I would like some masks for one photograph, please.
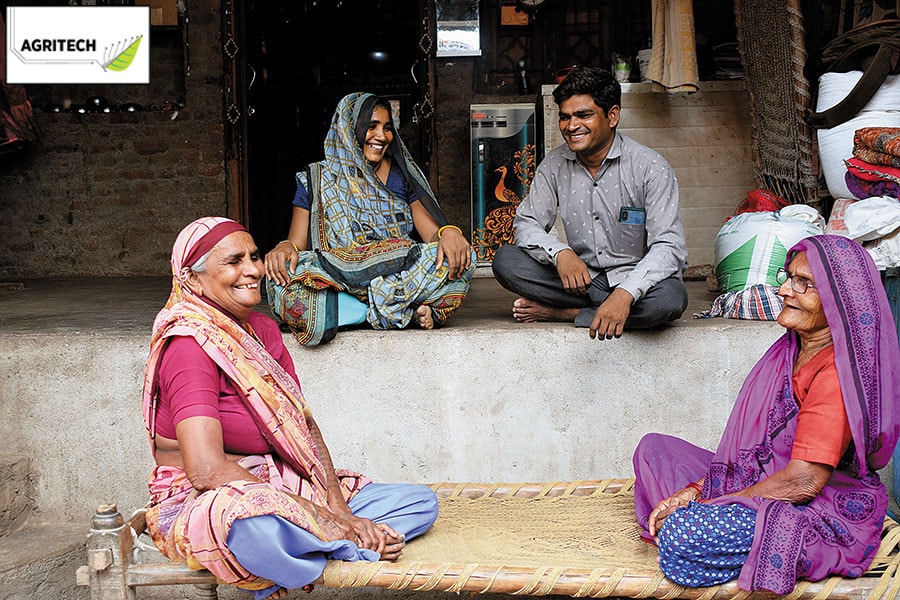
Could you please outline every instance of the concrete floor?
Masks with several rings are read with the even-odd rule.
[[[149,333],[155,315],[165,302],[171,287],[169,277],[135,277],[123,278],[39,279],[7,282],[0,282],[0,331],[5,333],[50,332],[111,333]],[[493,277],[475,277],[467,300],[447,324],[447,328],[502,329],[521,327],[511,316],[511,305],[516,296],[501,287]],[[689,304],[680,324],[700,324],[714,320],[690,320],[691,314],[708,309],[716,294],[709,292],[705,281],[687,281]],[[571,326],[555,323],[529,325],[529,326],[554,328]],[[257,309],[271,315],[264,300]]]

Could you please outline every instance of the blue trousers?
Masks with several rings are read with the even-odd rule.
[[[372,551],[360,548],[348,540],[325,542],[298,526],[276,515],[265,515],[234,521],[227,540],[227,546],[241,565],[251,573],[274,582],[275,586],[254,592],[256,599],[265,598],[281,588],[301,588],[317,579],[323,572],[327,559],[354,561],[360,560],[377,561],[380,555]],[[404,534],[407,541],[426,532],[437,518],[438,508],[437,498],[429,488],[419,485],[370,483],[362,488],[347,504],[354,515],[368,519],[376,523],[386,523],[399,533]]]

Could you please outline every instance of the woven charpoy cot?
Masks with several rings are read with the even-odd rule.
[[[564,595],[576,597],[615,597],[710,600],[776,597],[772,593],[740,591],[735,582],[708,588],[685,588],[665,579],[658,567],[656,547],[643,541],[633,515],[633,478],[539,484],[436,484],[431,486],[440,499],[440,515],[431,530],[409,543],[397,562],[355,562],[329,561],[317,584],[337,588],[383,587],[395,590],[499,593],[519,595]],[[801,581],[787,599],[833,598],[891,600],[900,592],[899,524],[887,519],[880,549],[866,575],[855,579],[835,577],[818,582]],[[214,579],[207,571],[190,571],[184,564],[170,563],[163,565],[127,565],[108,578],[132,587],[178,583],[208,584],[207,598],[215,598]],[[89,564],[82,581],[92,587],[92,598],[125,597],[94,595],[103,577]],[[89,535],[89,563],[93,544]],[[113,541],[122,549],[121,539]]]
[[[410,543],[397,563],[349,563],[330,560],[321,579],[326,587],[359,587],[369,585],[394,589],[487,592],[528,595],[558,594],[579,597],[685,598],[706,600],[771,595],[750,593],[740,590],[735,583],[707,588],[684,588],[665,579],[658,567],[656,547],[643,541],[633,514],[633,480],[602,480],[543,484],[444,484],[432,486],[440,499],[440,515],[430,532]],[[887,599],[896,597],[900,587],[898,543],[900,526],[889,520],[879,552],[866,576],[856,579],[836,577],[820,582],[799,582],[790,598],[814,597]]]

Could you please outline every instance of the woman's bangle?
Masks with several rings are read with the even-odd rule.
[[[441,239],[444,230],[449,229],[453,229],[460,233],[461,236],[462,234],[462,230],[458,227],[454,225],[445,225],[439,228],[437,233],[438,239]]]
[[[702,493],[702,486],[695,482],[692,482],[687,484],[686,488],[691,488],[697,491],[698,495],[697,497],[698,497],[703,494]]]
[[[299,254],[299,250],[295,243],[288,239],[284,240],[283,240],[276,245],[279,245],[283,243],[290,243],[295,252]]]

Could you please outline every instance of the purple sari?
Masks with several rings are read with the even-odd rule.
[[[687,483],[705,477],[702,498],[714,505],[740,504],[758,511],[753,540],[748,559],[738,577],[738,585],[744,590],[769,590],[782,595],[792,591],[798,578],[816,581],[832,574],[856,578],[866,570],[878,548],[889,496],[876,471],[888,464],[899,434],[894,408],[900,398],[900,357],[896,328],[879,274],[866,250],[846,237],[825,235],[806,238],[795,245],[787,255],[787,265],[796,253],[805,251],[834,342],[836,366],[853,440],[822,492],[805,506],[757,497],[751,499],[729,496],[783,469],[790,460],[798,411],[792,387],[792,371],[799,348],[797,335],[790,330],[770,347],[746,378],[715,454],[673,437],[652,434],[644,437],[635,454],[635,510],[639,524],[646,529],[649,514],[661,500],[684,488]]]

